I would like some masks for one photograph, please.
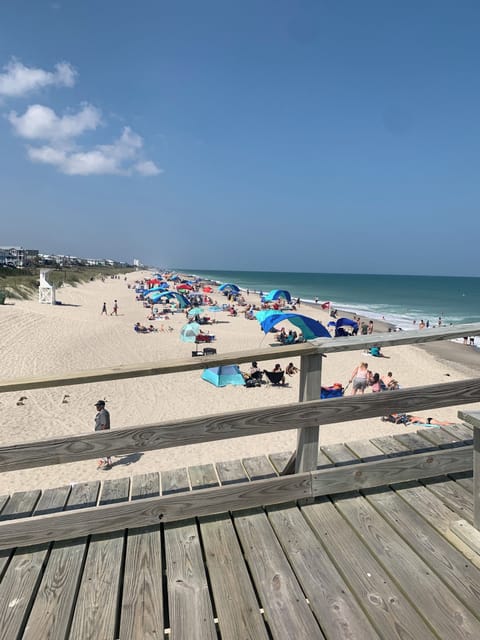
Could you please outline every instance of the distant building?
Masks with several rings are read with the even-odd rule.
[[[30,266],[35,262],[39,255],[38,249],[26,249],[22,247],[16,247],[0,246],[0,264],[11,266],[18,268]]]

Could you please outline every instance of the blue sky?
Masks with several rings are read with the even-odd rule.
[[[14,245],[85,257],[137,258],[150,265],[188,268],[457,275],[480,275],[477,257],[479,230],[480,81],[478,72],[480,3],[435,1],[231,0],[206,1],[122,0],[2,0],[0,7],[0,165],[1,245]]]

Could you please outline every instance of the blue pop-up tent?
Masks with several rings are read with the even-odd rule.
[[[188,299],[183,295],[173,291],[165,291],[163,292],[159,291],[148,295],[148,299],[155,304],[159,303],[162,298],[170,299],[175,298],[178,303],[180,308],[185,308],[190,306]]]
[[[305,340],[310,340],[319,337],[331,337],[329,331],[318,321],[309,317],[294,313],[274,313],[267,316],[260,322],[262,330],[267,333],[277,324],[288,320],[301,331]]]
[[[348,318],[343,317],[336,320],[335,325],[335,337],[347,336],[351,334],[342,328],[344,327],[351,327],[353,333],[358,332],[358,323],[355,321]]]
[[[229,291],[233,293],[239,293],[240,291],[239,287],[235,284],[229,283],[224,283],[219,286],[218,289],[221,292],[227,292]]]
[[[285,290],[274,289],[269,292],[265,295],[263,299],[265,302],[269,302],[274,301],[279,299],[283,299],[290,303],[291,301],[291,296],[289,292]]]
[[[201,376],[203,380],[207,381],[218,387],[223,387],[229,385],[245,385],[245,381],[241,373],[238,365],[226,365],[222,366],[205,369]]]

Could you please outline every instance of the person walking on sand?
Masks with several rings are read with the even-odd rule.
[[[110,430],[110,415],[109,411],[105,407],[105,400],[100,400],[95,403],[95,405],[97,412],[95,419],[94,430],[97,431]],[[99,470],[110,470],[112,467],[112,460],[110,456],[107,456],[101,459],[100,458],[97,468]]]
[[[110,315],[114,315],[117,316],[118,314],[118,302],[115,298],[113,305],[113,309]]]
[[[106,302],[104,302],[102,308],[101,315],[108,315],[107,311],[107,307]]]
[[[350,378],[349,383],[353,382],[352,395],[356,395],[357,392],[363,394],[369,382],[369,378],[368,363],[362,362],[354,369]]]

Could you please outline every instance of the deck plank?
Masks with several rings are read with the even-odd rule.
[[[244,482],[248,480],[245,470],[240,460],[237,459],[225,462],[216,463],[216,471],[221,484],[226,485],[235,484],[240,482]]]
[[[335,466],[340,466],[352,464],[359,462],[358,458],[343,444],[333,444],[329,445],[321,446],[320,449]]]
[[[267,508],[268,517],[279,541],[309,601],[311,607],[327,638],[341,638],[346,640],[365,639],[373,640],[379,637],[353,594],[304,518],[300,510],[296,507],[273,506]]]
[[[380,449],[383,453],[389,457],[394,457],[409,454],[411,450],[403,444],[392,436],[384,436],[382,437],[371,438],[371,442]]]
[[[234,518],[235,528],[239,536],[261,604],[264,610],[264,616],[273,638],[281,640],[285,638],[325,638],[306,600],[305,596],[265,514],[262,509],[255,509],[236,514]]]
[[[190,483],[193,490],[201,488],[208,488],[216,486],[219,484],[217,475],[213,464],[204,464],[191,467],[188,468],[188,474],[190,478]]]
[[[122,530],[103,534],[96,534],[91,537],[79,590],[69,638],[73,640],[96,640],[100,638],[114,638],[117,624],[117,609],[119,602],[119,594],[125,533]],[[117,480],[105,480],[102,485],[102,491],[100,497],[100,505],[111,504],[129,500],[129,478],[121,478]]]
[[[87,546],[87,536],[79,539],[58,542],[54,542],[45,570],[22,640],[36,640],[40,637],[47,639],[65,638],[73,613],[73,609],[84,558]],[[100,483],[96,481],[87,483],[80,483],[73,486],[67,501],[66,510],[95,506],[99,491]]]
[[[365,497],[416,553],[450,587],[474,615],[478,615],[478,607],[480,600],[480,570],[471,563],[419,514],[394,491],[390,490],[378,491],[369,490],[365,493]]]
[[[432,640],[436,637],[410,602],[375,557],[360,540],[355,532],[339,513],[334,505],[325,498],[314,504],[302,506],[302,512],[353,592],[383,640],[398,640],[398,638],[416,638],[424,640]]]
[[[255,594],[229,514],[225,514],[211,517],[207,516],[200,519],[200,526],[202,538],[222,640],[236,640],[240,637],[244,640],[267,640],[268,636]]]
[[[334,498],[334,505],[355,530],[372,554],[383,566],[389,575],[408,597],[411,603],[422,615],[438,636],[446,640],[456,640],[460,637],[475,640],[480,636],[480,622],[429,567],[374,508],[372,504],[355,494]]]
[[[465,444],[463,440],[440,427],[429,427],[417,430],[417,434],[441,448],[455,446],[462,446]]]
[[[168,495],[188,491],[190,487],[187,470],[186,468],[179,468],[162,472],[161,477],[161,483],[162,495]]]
[[[256,456],[253,457],[242,459],[242,463],[250,480],[258,480],[275,477],[277,474],[270,460],[265,456]]]
[[[0,584],[0,601],[3,605],[0,614],[0,629],[3,638],[17,638],[22,634],[27,622],[28,615],[33,604],[42,575],[42,570],[48,555],[50,543],[45,543],[40,545],[16,549]],[[39,498],[33,513],[39,515],[63,510],[71,487],[65,486],[60,488],[46,490]],[[28,500],[25,495],[24,507]]]
[[[188,638],[192,640],[216,640],[217,636],[214,615],[202,553],[198,526],[193,518],[180,523],[167,523],[164,528],[170,628],[170,637],[174,640],[182,640]],[[165,479],[164,488],[168,493],[172,487],[172,492],[189,491],[190,487],[188,478],[191,470],[186,470],[184,475],[181,470]],[[202,471],[193,470],[193,479],[201,479]],[[211,482],[211,474],[205,481]],[[197,482],[196,487],[201,489],[201,484]]]
[[[420,436],[416,433],[403,433],[399,434],[395,434],[393,437],[408,448],[411,452],[420,453],[427,452],[433,450],[438,449],[438,447]]]
[[[473,429],[467,425],[462,423],[457,423],[449,425],[445,425],[441,428],[462,440],[466,443],[471,444],[473,440]]]
[[[127,535],[124,573],[119,636],[120,640],[156,640],[163,639],[164,631],[162,568],[162,548],[160,524],[146,527],[134,528],[129,529]],[[160,495],[160,480],[158,472],[132,476],[132,487],[131,496],[132,500]]]
[[[453,480],[443,477],[438,477],[422,481],[425,486],[433,493],[441,498],[441,500],[461,517],[471,524],[473,523],[473,495]]]
[[[386,457],[385,455],[375,444],[368,440],[357,440],[355,441],[346,442],[345,445],[349,451],[361,461],[372,461],[382,459]]]

